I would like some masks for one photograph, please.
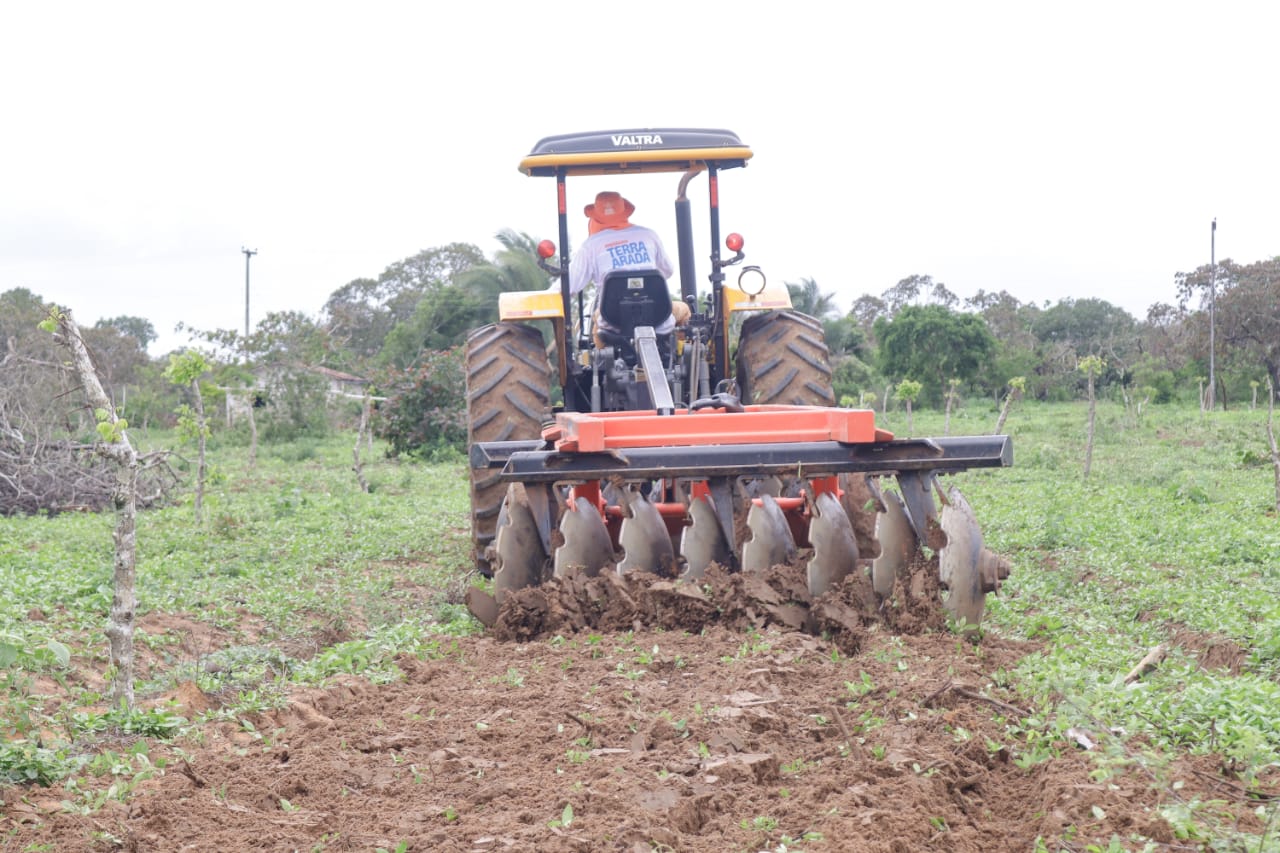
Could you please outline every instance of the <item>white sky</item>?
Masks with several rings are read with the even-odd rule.
[[[147,317],[161,335],[153,354],[183,344],[174,325],[243,330],[245,247],[259,249],[250,266],[252,323],[273,309],[317,314],[332,290],[427,248],[467,241],[491,255],[503,227],[555,239],[553,181],[522,176],[516,165],[540,137],[571,131],[673,126],[725,127],[737,133],[756,152],[750,166],[722,176],[722,225],[747,236],[747,262],[762,265],[774,283],[812,277],[846,309],[860,293],[878,294],[909,274],[929,274],[961,296],[1005,289],[1023,301],[1102,297],[1143,318],[1150,303],[1175,301],[1174,274],[1209,262],[1211,218],[1218,217],[1217,257],[1249,262],[1280,254],[1277,85],[1280,81],[1280,4],[1269,2],[741,2],[547,2],[5,3],[0,15],[0,290],[22,287],[72,309],[82,325],[119,313]],[[614,182],[639,207],[635,220],[669,235],[673,177]],[[601,187],[584,183],[569,198],[576,210]],[[696,208],[706,199],[704,178],[691,189]]]

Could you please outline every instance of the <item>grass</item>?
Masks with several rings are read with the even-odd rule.
[[[248,470],[243,447],[215,448],[204,525],[197,525],[189,502],[139,515],[137,589],[140,627],[151,614],[180,614],[225,633],[225,648],[183,649],[174,633],[137,631],[137,644],[156,659],[159,676],[139,683],[141,697],[165,691],[181,678],[195,678],[203,689],[242,695],[244,705],[267,704],[287,681],[315,682],[337,672],[359,672],[378,679],[396,677],[393,659],[399,653],[431,654],[439,650],[440,634],[475,632],[477,627],[460,602],[468,551],[469,509],[465,486],[458,487],[458,465],[432,466],[377,457],[365,467],[372,492],[360,493],[350,468],[349,438],[266,447],[255,470]],[[102,672],[106,667],[103,627],[111,599],[113,516],[69,513],[56,516],[0,519],[0,663],[0,778],[19,778],[26,766],[41,778],[67,766],[57,749],[35,749],[24,742],[42,732],[61,730],[69,743],[78,734],[75,725],[44,712],[41,691],[59,682],[75,706],[91,706],[103,700],[91,687],[71,687],[65,677],[77,663]],[[133,436],[144,449],[167,444],[168,435]],[[306,655],[288,656],[280,648],[306,649]]]
[[[1013,677],[1020,690],[1052,709],[1063,729],[1075,724],[1142,735],[1165,748],[1212,749],[1266,763],[1280,758],[1280,692],[1280,535],[1271,470],[1255,461],[1265,442],[1264,413],[1245,410],[1206,416],[1183,409],[1149,408],[1140,423],[1118,406],[1101,406],[1092,476],[1083,478],[1083,406],[1027,406],[1015,412],[1009,424],[1016,445],[1014,469],[964,474],[962,487],[979,516],[989,546],[1014,560],[1014,572],[1001,595],[988,598],[988,625],[1007,635],[1047,639],[1047,650],[1024,660]],[[1156,672],[1129,686],[1122,677],[1156,643],[1168,644],[1171,654]],[[1240,650],[1229,671],[1210,669],[1202,655],[1212,646]]]
[[[1044,648],[999,677],[1035,708],[1040,727],[1011,733],[1028,744],[1019,760],[1042,760],[1060,733],[1079,725],[1107,740],[1108,750],[1137,742],[1162,755],[1211,750],[1227,756],[1246,783],[1280,759],[1280,530],[1261,411],[1238,410],[1206,416],[1191,408],[1150,406],[1140,419],[1116,403],[1100,403],[1092,476],[1083,478],[1084,404],[1016,405],[1006,426],[1015,442],[1015,467],[951,476],[975,508],[989,546],[1013,560],[1013,573],[999,596],[989,596],[983,631],[1043,642]],[[468,548],[467,488],[461,464],[429,465],[376,458],[365,468],[373,491],[360,493],[350,470],[349,437],[264,448],[257,469],[246,469],[243,448],[215,447],[205,525],[196,526],[189,503],[140,515],[139,614],[180,614],[224,632],[217,651],[193,652],[169,636],[140,634],[139,642],[159,664],[141,694],[155,696],[181,678],[214,679],[199,686],[232,693],[246,710],[271,704],[289,684],[317,682],[339,671],[394,679],[396,654],[453,655],[448,635],[477,630],[459,601]],[[105,671],[103,625],[111,596],[111,516],[0,518],[0,522],[0,779],[44,782],[80,771],[87,760],[75,744],[105,726],[126,724],[168,732],[171,716],[112,721],[92,687],[69,682],[73,668]],[[635,648],[631,636],[570,638],[589,657],[618,656],[621,673],[639,679],[660,651]],[[988,432],[996,420],[995,406],[979,400],[952,414],[951,434]],[[1161,667],[1129,686],[1122,676],[1158,642],[1171,649]],[[941,435],[942,413],[916,411],[913,434]],[[769,651],[761,637],[746,635],[731,663]],[[877,687],[866,676],[844,684],[851,707]],[[47,691],[63,691],[71,709],[48,711]],[[891,412],[880,423],[905,435],[905,416]],[[165,444],[168,436],[134,436],[144,449]],[[521,672],[498,676],[510,689],[520,689]],[[862,732],[874,732],[876,720],[850,717]],[[302,640],[311,645],[307,655],[290,653]]]

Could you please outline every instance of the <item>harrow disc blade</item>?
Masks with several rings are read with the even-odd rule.
[[[709,564],[716,562],[727,566],[730,562],[730,548],[718,521],[710,498],[700,497],[692,500],[688,510],[691,523],[682,530],[680,551],[686,562],[686,569],[682,577],[689,579],[701,578]]]
[[[562,517],[559,528],[564,543],[556,550],[554,560],[554,575],[562,578],[571,567],[576,567],[589,576],[596,576],[604,569],[613,565],[615,556],[613,546],[607,528],[599,511],[585,497],[578,497]]]
[[[814,504],[814,516],[810,523],[809,538],[813,548],[813,555],[807,567],[807,577],[810,594],[815,597],[838,585],[857,566],[858,552],[852,524],[837,498],[829,493],[818,494]]]
[[[527,505],[523,489],[517,484],[511,484],[498,515],[496,533],[493,545],[494,559],[494,597],[500,605],[508,592],[541,583],[547,561],[535,520]]]
[[[797,554],[795,543],[783,512],[774,499],[766,494],[759,499],[759,503],[753,502],[747,516],[747,525],[752,536],[743,544],[742,572],[762,572],[774,565],[786,562]]]
[[[941,583],[947,590],[943,605],[955,620],[963,620],[967,630],[976,630],[983,616],[985,601],[982,567],[984,550],[982,536],[972,509],[957,488],[952,488],[949,495],[949,503],[942,508],[940,524],[947,537],[947,544],[939,551],[939,574]]]
[[[904,573],[917,549],[918,543],[907,517],[903,503],[899,495],[893,492],[886,491],[881,493],[881,501],[885,508],[885,512],[877,514],[875,526],[875,537],[880,547],[880,554],[872,562],[872,580],[874,591],[883,598],[891,595],[896,578]]]
[[[623,573],[634,570],[645,571],[667,576],[674,576],[675,553],[668,530],[657,508],[652,504],[637,489],[629,489],[624,498],[626,509],[619,534],[619,542],[624,552],[623,560],[618,564],[618,572]]]

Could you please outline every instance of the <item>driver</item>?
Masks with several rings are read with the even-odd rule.
[[[601,283],[608,273],[618,270],[639,269],[657,269],[667,280],[674,274],[674,267],[656,232],[644,226],[633,224],[629,220],[635,209],[633,204],[616,192],[606,191],[597,194],[595,202],[584,207],[590,235],[578,250],[571,265],[570,295],[579,293],[591,282]],[[670,334],[677,323],[682,324],[689,319],[690,309],[682,300],[672,299],[672,314],[654,330],[658,334]],[[599,315],[597,310],[594,317],[597,326],[607,331],[615,331]]]

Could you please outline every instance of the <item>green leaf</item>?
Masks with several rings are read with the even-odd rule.
[[[0,667],[7,667],[13,664],[17,659],[20,649],[19,647],[11,643],[5,642],[0,642]]]
[[[561,817],[561,825],[566,828],[572,823],[574,815],[573,809],[571,804],[566,804]]]
[[[64,667],[69,665],[71,654],[69,648],[65,645],[53,639],[47,640],[47,647],[59,664]]]

